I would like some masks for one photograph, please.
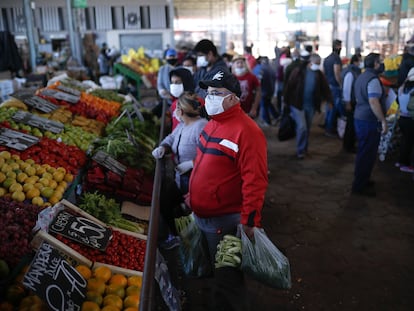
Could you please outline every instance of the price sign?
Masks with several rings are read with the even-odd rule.
[[[104,251],[106,248],[112,236],[112,231],[108,228],[101,225],[87,218],[79,216],[76,216],[64,210],[57,214],[49,228],[50,231],[59,234],[88,246]]]
[[[87,281],[80,275],[78,271],[67,262],[50,244],[43,242],[39,248],[30,266],[23,279],[23,285],[27,288],[31,290],[43,300],[49,306],[50,310],[57,311],[65,310],[68,311],[79,311],[86,296]]]
[[[58,91],[51,89],[43,89],[40,93],[40,94],[45,96],[52,97],[59,100],[63,100],[72,104],[76,104],[79,101],[80,97],[66,93]]]
[[[93,160],[100,164],[106,168],[119,175],[122,176],[125,174],[127,167],[116,160],[104,152],[103,151],[99,151],[93,156]]]
[[[59,133],[63,130],[64,126],[61,122],[50,120],[46,118],[40,117],[34,114],[25,111],[19,110],[12,117],[13,121],[21,122],[30,126],[39,128],[40,129],[54,133]]]
[[[0,128],[0,145],[4,145],[11,148],[21,151],[22,151],[26,149],[39,142],[39,138],[37,138],[37,137],[20,132],[5,128]]]

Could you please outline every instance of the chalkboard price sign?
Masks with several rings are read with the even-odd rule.
[[[50,231],[59,234],[88,246],[104,251],[106,248],[112,236],[112,231],[108,228],[101,225],[87,218],[79,216],[76,216],[64,210],[57,214],[49,228]]]
[[[49,307],[53,311],[77,311],[81,310],[81,306],[86,296],[87,281],[80,275],[78,271],[67,262],[50,244],[43,242],[39,248],[30,266],[23,279],[23,285],[27,288],[31,290],[43,300]]]

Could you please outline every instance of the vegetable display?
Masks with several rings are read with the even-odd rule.
[[[148,172],[153,173],[155,165],[155,162],[151,154],[152,150],[156,145],[157,134],[159,130],[159,123],[153,119],[141,121],[135,118],[129,118],[128,116],[124,116],[109,123],[105,129],[105,137],[102,138],[94,142],[93,147],[94,152],[101,150],[113,157],[115,159],[131,168],[141,168]]]
[[[92,161],[86,173],[83,186],[85,191],[92,192],[96,190],[118,197],[120,199],[127,199],[145,205],[149,205],[152,198],[153,176],[146,172],[142,169],[138,169],[127,167],[125,174],[123,176],[119,175],[104,167],[95,161]]]
[[[93,262],[99,262],[137,271],[143,271],[144,267],[144,263],[146,246],[146,241],[142,240],[130,235],[125,234],[115,230],[112,231],[113,235],[105,251],[101,251],[81,244],[66,238],[59,234],[55,235],[56,238]]]
[[[111,226],[126,230],[143,234],[144,232],[144,228],[138,224],[123,218],[121,212],[120,204],[112,198],[108,198],[104,195],[96,192],[92,193],[84,192],[80,199],[79,207],[91,215]]]

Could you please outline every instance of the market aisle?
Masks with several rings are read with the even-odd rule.
[[[341,140],[325,137],[321,129],[314,125],[311,132],[310,147],[311,157],[304,160],[296,160],[294,141],[278,142],[275,127],[264,128],[269,143],[269,186],[263,216],[263,226],[272,240],[290,260],[292,276],[292,287],[290,291],[275,290],[250,280],[249,285],[252,310],[258,311],[311,310],[414,310],[412,295],[414,288],[414,209],[413,198],[414,182],[410,174],[403,173],[394,167],[392,158],[377,163],[373,177],[376,182],[377,198],[367,198],[350,195],[354,161],[354,155],[342,152]],[[205,280],[193,280],[183,279],[189,300],[188,311],[207,310],[209,283]]]
[[[377,198],[372,198],[350,195],[355,155],[342,152],[342,140],[325,137],[320,127],[314,126],[311,133],[310,146],[311,157],[304,160],[297,160],[294,155],[294,141],[278,142],[275,138],[275,128],[265,128],[269,144],[269,187],[263,215],[263,226],[271,238],[289,258],[291,264],[292,280],[292,289],[288,291],[271,290],[256,283],[251,286],[254,310],[414,310],[414,303],[412,296],[414,285],[414,205],[413,201],[414,181],[410,174],[400,172],[394,165],[394,160],[392,155],[382,163],[378,161],[372,178],[376,181]]]

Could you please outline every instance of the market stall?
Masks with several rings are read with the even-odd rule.
[[[92,90],[86,85],[69,78],[32,92],[17,92],[0,106],[0,206],[3,216],[2,246],[0,253],[0,282],[1,310],[112,310],[109,306],[115,306],[120,310],[147,310],[153,302],[153,280],[160,258],[157,254],[158,206],[161,172],[161,163],[156,163],[150,154],[159,138],[163,136],[163,122],[136,101],[126,101],[124,96],[108,90]],[[168,275],[163,271],[164,279],[160,280],[165,286]]]

